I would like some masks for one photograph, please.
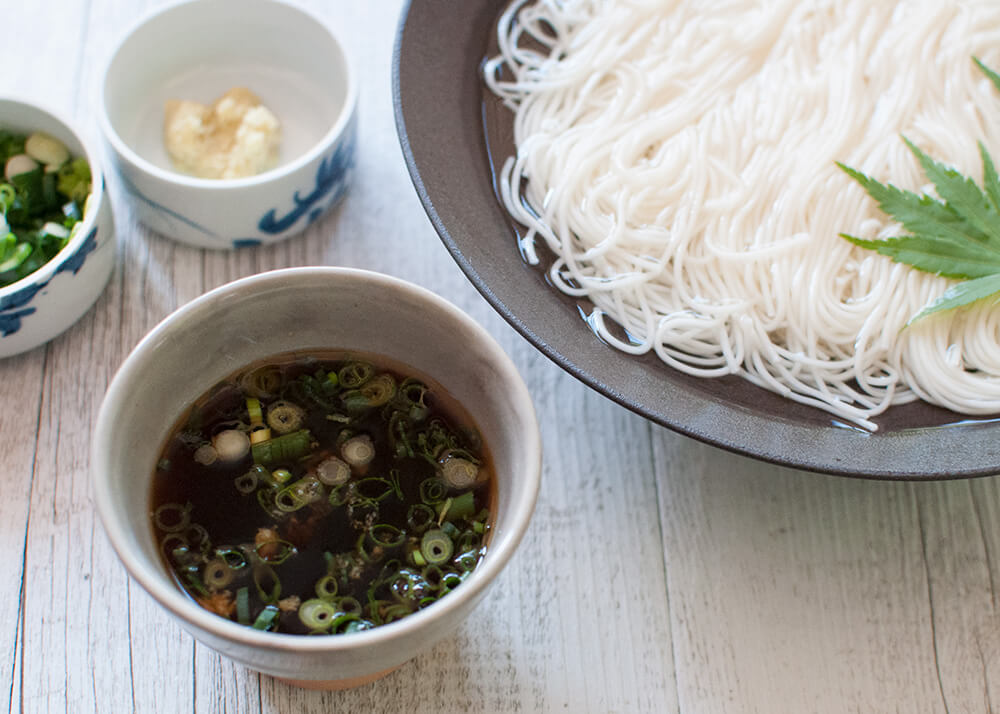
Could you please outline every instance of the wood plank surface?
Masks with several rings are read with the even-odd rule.
[[[390,88],[391,50],[402,0],[299,0],[337,30],[362,77],[359,163],[355,183],[344,203],[301,235],[276,246],[210,253],[182,246],[139,226],[113,173],[110,178],[119,241],[118,266],[104,295],[76,326],[43,348],[0,362],[0,440],[6,473],[0,509],[0,684],[12,712],[488,712],[925,713],[990,712],[1000,709],[1000,624],[996,607],[1000,567],[1000,480],[903,485],[858,481],[797,472],[728,454],[656,427],[596,394],[544,358],[499,318],[466,280],[434,234],[407,177],[393,123]],[[543,487],[531,528],[515,558],[472,618],[455,634],[379,682],[344,692],[306,692],[234,664],[197,643],[124,574],[90,504],[88,472],[91,429],[105,389],[121,361],[144,334],[173,309],[225,282],[268,269],[316,264],[373,268],[429,287],[467,311],[501,342],[531,387],[542,426],[545,452]],[[37,0],[3,5],[7,30],[1,94],[37,99],[70,114],[96,140],[97,81],[115,39],[143,14],[172,0]]]

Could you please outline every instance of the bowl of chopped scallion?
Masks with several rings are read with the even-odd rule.
[[[63,332],[87,312],[104,289],[114,265],[114,234],[112,214],[99,159],[69,124],[50,111],[22,101],[0,98],[0,307],[0,357],[11,356],[35,348]]]

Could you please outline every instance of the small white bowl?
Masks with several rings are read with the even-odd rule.
[[[157,11],[129,31],[110,58],[103,80],[99,121],[140,221],[166,236],[202,248],[228,248],[279,241],[303,230],[344,196],[352,177],[356,150],[357,81],[340,43],[320,20],[297,7],[275,0],[195,0]],[[278,167],[255,176],[236,179],[204,179],[183,174],[173,169],[163,142],[164,108],[168,99],[194,100],[208,105],[233,86],[248,86],[279,119],[282,139]]]
[[[54,258],[37,270],[18,281],[0,289],[0,358],[25,352],[49,341],[67,329],[89,310],[106,286],[115,263],[115,234],[112,213],[99,156],[68,123],[50,110],[13,99],[0,98],[0,127],[25,134],[37,131],[48,133],[63,142],[73,156],[84,156],[90,164],[93,188],[84,217],[72,238]]]
[[[540,483],[541,449],[538,424],[528,390],[510,359],[484,329],[454,306],[426,289],[374,272],[341,268],[294,268],[251,276],[211,291],[174,312],[138,344],[113,379],[99,413],[93,441],[91,469],[96,507],[115,550],[132,576],[199,641],[249,667],[309,688],[344,688],[375,679],[456,630],[512,556],[529,523]],[[488,445],[496,480],[492,530],[486,554],[465,582],[439,601],[400,620],[365,631],[334,636],[306,636],[255,631],[206,611],[178,588],[161,559],[150,521],[151,485],[159,454],[170,430],[192,402],[220,380],[251,363],[279,353],[314,349],[345,349],[380,354],[436,381],[467,410]]]

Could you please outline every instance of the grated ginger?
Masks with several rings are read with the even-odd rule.
[[[256,175],[272,168],[277,164],[280,140],[280,124],[275,116],[252,91],[243,87],[236,87],[229,90],[210,106],[187,100],[167,100],[165,108],[164,139],[167,151],[174,166],[180,171],[203,178],[238,178]]]

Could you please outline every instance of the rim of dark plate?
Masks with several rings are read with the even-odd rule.
[[[838,423],[828,414],[790,401],[734,376],[710,381],[684,375],[649,355],[638,359],[609,348],[589,330],[575,302],[544,284],[544,276],[523,261],[513,241],[514,229],[497,201],[493,188],[480,69],[496,19],[507,0],[470,0],[444,8],[440,0],[408,0],[402,8],[393,49],[391,85],[396,128],[406,165],[424,210],[449,253],[477,290],[508,323],[544,355],[585,384],[624,407],[674,431],[731,452],[778,465],[831,475],[884,480],[938,480],[989,476],[1000,472],[1000,419],[969,419],[923,404],[895,406],[876,434]],[[494,253],[489,238],[502,238],[505,233],[510,251]]]

